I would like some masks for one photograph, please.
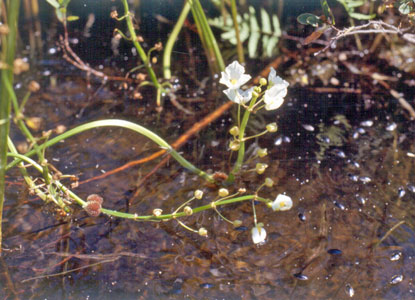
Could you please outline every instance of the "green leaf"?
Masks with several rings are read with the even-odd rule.
[[[327,0],[320,0],[320,1],[323,11],[324,14],[327,19],[330,19],[333,25],[335,24],[335,21],[334,16],[327,2]]]
[[[55,0],[45,0],[56,9],[58,9],[60,6],[60,4]]]
[[[257,21],[255,13],[255,9],[251,6],[249,8],[249,17],[250,25],[252,32],[249,38],[248,43],[248,57],[253,58],[257,56],[257,52],[258,44],[260,37],[260,28]]]
[[[376,18],[376,14],[364,15],[366,14],[357,13],[353,12],[349,12],[349,16],[355,19],[362,20],[369,20],[374,18],[375,16]]]
[[[311,25],[315,27],[317,27],[323,24],[323,23],[319,17],[313,14],[309,13],[303,13],[297,17],[297,21],[302,24],[305,25]]]
[[[411,5],[410,7],[410,3],[406,2],[408,3],[402,3],[399,7],[399,9],[400,13],[405,15],[409,14],[412,10]]]
[[[71,22],[69,21],[74,21],[79,20],[79,16],[69,16],[67,17],[67,21]]]

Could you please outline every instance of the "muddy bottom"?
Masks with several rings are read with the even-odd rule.
[[[282,129],[260,141],[261,146],[267,147],[270,154],[266,160],[269,167],[264,175],[243,177],[233,189],[244,187],[253,190],[267,177],[272,178],[277,185],[260,193],[272,199],[280,192],[292,197],[295,206],[288,212],[275,212],[260,204],[256,205],[258,220],[263,223],[268,234],[266,242],[259,246],[252,243],[250,231],[253,223],[251,202],[221,208],[220,212],[230,220],[241,219],[242,225],[236,228],[224,221],[212,210],[182,220],[191,227],[204,226],[209,232],[208,237],[201,237],[184,229],[175,221],[159,223],[144,223],[112,218],[102,215],[94,219],[75,206],[70,218],[59,217],[54,208],[29,195],[17,170],[9,174],[4,215],[4,253],[0,260],[0,294],[2,299],[163,299],[409,299],[415,298],[413,283],[415,272],[415,126],[403,117],[401,110],[386,112],[373,110],[369,118],[359,114],[351,121],[349,117],[357,107],[339,108],[337,95],[321,104],[327,108],[323,121],[309,116],[305,103],[314,99],[302,99],[306,91],[292,91],[287,103],[277,114],[277,122]],[[34,110],[29,113],[45,120],[43,130],[52,129],[59,125],[70,127],[89,121],[106,118],[121,118],[131,120],[154,130],[171,142],[192,124],[185,123],[183,112],[169,107],[174,113],[161,114],[169,121],[160,120],[150,103],[120,99],[118,89],[93,85],[91,93],[87,91],[83,80],[69,82],[62,77],[57,78],[63,81],[58,90],[49,88],[30,101]],[[82,197],[95,193],[104,196],[104,207],[141,214],[150,214],[154,208],[162,208],[166,212],[180,205],[198,188],[205,192],[205,197],[196,204],[206,204],[216,195],[216,191],[171,161],[137,189],[137,183],[156,166],[161,159],[133,167],[108,177],[82,184],[73,191]],[[49,149],[47,153],[48,160],[64,173],[77,175],[81,182],[157,151],[158,147],[138,135],[119,129],[106,128],[83,133]],[[229,166],[227,154],[223,155],[227,142],[215,129],[228,126],[230,115],[226,114],[181,149],[186,157],[204,169],[226,171]],[[275,115],[267,115],[263,119],[276,121]],[[256,161],[252,160],[246,169],[254,168]],[[14,139],[20,138],[14,129]]]

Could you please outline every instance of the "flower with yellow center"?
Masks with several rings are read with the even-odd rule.
[[[221,78],[219,82],[227,86],[230,90],[235,90],[239,88],[244,84],[251,79],[251,75],[244,74],[245,72],[245,68],[236,61],[235,61],[226,67],[224,72],[221,72]]]

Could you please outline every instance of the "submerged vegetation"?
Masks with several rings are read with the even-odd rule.
[[[8,246],[2,245],[2,224],[7,224],[8,235],[14,230],[13,216],[3,217],[7,175],[22,178],[24,197],[38,201],[56,220],[64,220],[65,231],[78,230],[77,221],[85,219],[109,230],[96,229],[100,236],[108,236],[115,224],[125,224],[117,242],[102,242],[102,247],[116,256],[102,252],[95,235],[90,258],[101,261],[68,270],[68,260],[86,258],[84,250],[68,241],[51,254],[62,259],[26,281],[42,279],[51,274],[56,266],[64,266],[64,272],[52,274],[58,276],[126,258],[154,259],[161,265],[160,269],[139,265],[132,273],[148,272],[138,290],[165,271],[175,267],[184,278],[191,268],[197,278],[224,278],[214,297],[240,297],[247,288],[253,291],[246,299],[262,297],[286,299],[305,296],[302,283],[314,278],[330,280],[337,265],[348,271],[322,296],[336,298],[340,289],[351,299],[361,286],[351,277],[375,265],[373,253],[395,251],[390,261],[397,261],[408,246],[406,240],[403,247],[384,245],[400,228],[413,233],[412,211],[403,209],[414,194],[413,129],[399,137],[397,123],[415,120],[413,78],[415,4],[412,0],[374,1],[352,0],[322,1],[314,13],[302,12],[293,24],[283,25],[282,12],[233,0],[211,1],[185,0],[174,21],[156,17],[170,28],[168,35],[152,44],[142,32],[138,1],[113,0],[110,15],[106,16],[114,25],[110,46],[113,53],[128,52],[127,63],[117,59],[109,68],[104,65],[94,66],[79,51],[71,36],[79,34],[72,25],[86,20],[72,14],[71,8],[79,0],[44,0],[54,12],[59,28],[57,63],[65,60],[89,91],[96,86],[91,98],[98,98],[105,84],[116,83],[112,88],[121,99],[135,99],[136,119],[108,113],[103,118],[87,117],[80,122],[44,131],[46,121],[31,113],[42,84],[32,80],[23,85],[14,83],[15,76],[20,80],[35,63],[16,52],[20,0],[0,0],[1,77],[0,89],[0,252],[13,253]],[[107,141],[122,150],[123,144],[109,137],[111,130],[125,130],[133,148],[140,148],[140,158],[115,169],[81,181],[79,177],[85,170],[72,169],[68,174],[55,166],[55,162],[72,164],[58,149],[62,144],[76,139],[76,152],[88,147],[105,149]],[[161,161],[152,169],[143,169],[131,176],[135,185],[117,193],[132,196],[124,202],[114,195],[115,185],[100,189],[98,185],[75,191],[80,185],[112,175],[160,157]],[[172,182],[168,185],[159,177],[145,196],[140,188],[170,159],[180,166],[163,174]],[[172,288],[162,288],[166,297],[182,293],[183,279],[165,274]],[[352,263],[348,249],[341,250],[339,245],[352,243],[357,235],[361,252]],[[151,249],[127,253],[119,242],[124,238],[136,246],[142,241]],[[210,283],[190,280],[191,297],[199,298],[198,290],[211,289]],[[386,281],[392,286],[405,282],[406,276],[388,272]],[[365,204],[373,194],[385,195],[391,204],[378,201],[366,208]],[[181,53],[180,46],[190,53],[196,48],[204,51],[177,61],[172,58]],[[176,240],[190,249],[192,260],[172,247]],[[101,131],[109,134],[95,146],[84,135],[92,136]],[[180,132],[182,124],[191,127],[174,142],[172,128]],[[394,166],[390,180],[379,160]],[[7,295],[17,295],[13,282],[8,280]],[[82,116],[87,108],[96,109],[91,103],[85,103],[76,116]],[[203,130],[222,116],[226,116],[216,128]],[[296,144],[299,150],[283,150],[282,144]],[[197,65],[208,65],[203,80],[196,75],[203,70]],[[152,221],[150,226],[132,224],[127,221]],[[388,124],[380,129],[373,124],[384,118]],[[95,164],[95,157],[87,154],[85,164]],[[188,58],[193,70],[179,65]],[[357,159],[372,161],[362,168]],[[373,107],[382,111],[373,118]],[[388,61],[387,65],[378,66],[380,59]],[[284,8],[284,1],[279,0],[278,10]],[[396,217],[386,211],[392,206]],[[295,172],[292,165],[303,163]],[[288,278],[283,285],[277,277]],[[231,260],[234,270],[225,266]],[[142,296],[160,295],[157,291]],[[187,143],[197,134],[194,144]],[[377,288],[370,296],[379,296]],[[334,165],[327,157],[335,157]],[[249,75],[261,71],[259,76]]]

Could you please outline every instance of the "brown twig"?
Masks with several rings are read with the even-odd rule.
[[[415,43],[415,34],[404,33],[411,29],[411,27],[406,28],[402,29],[389,24],[382,21],[369,21],[369,22],[360,26],[356,26],[340,30],[334,27],[335,26],[330,27],[337,31],[337,33],[334,37],[330,38],[329,43],[322,49],[313,55],[318,55],[325,51],[333,45],[337,41],[350,35],[379,33],[386,34],[396,34],[404,39],[409,42]]]

